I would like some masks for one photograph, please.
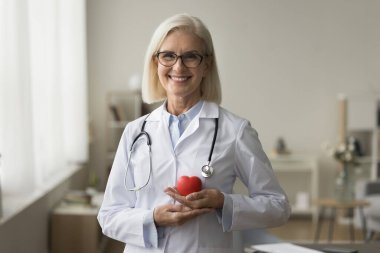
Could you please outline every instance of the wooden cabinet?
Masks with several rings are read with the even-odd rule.
[[[98,207],[85,206],[79,205],[66,205],[62,204],[53,210],[51,217],[51,253],[93,253],[98,251],[102,237],[101,230],[96,217],[98,212]]]

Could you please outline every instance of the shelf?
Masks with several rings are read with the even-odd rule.
[[[367,94],[360,96],[354,95],[348,98],[348,108],[347,132],[349,137],[353,137],[358,141],[361,153],[365,156],[358,158],[358,164],[368,167],[368,174],[366,179],[375,180],[380,177],[379,172],[380,150],[380,132],[379,128],[380,114],[380,97],[373,94]]]
[[[114,90],[108,92],[106,98],[106,113],[106,131],[105,135],[106,145],[105,152],[104,156],[106,161],[105,168],[105,174],[107,178],[115,156],[116,151],[125,128],[128,123],[140,117],[142,113],[142,109],[143,105],[141,96],[140,92],[135,91],[121,90]]]
[[[314,207],[309,207],[305,209],[306,208],[299,208],[293,205],[292,206],[292,214],[297,215],[312,215],[316,212],[316,208]]]
[[[273,169],[277,172],[304,172],[309,173],[309,172],[314,169],[306,164],[305,165],[307,166],[303,166],[299,164],[298,164],[294,166],[290,165],[287,165],[275,166],[279,163],[272,163]]]
[[[273,155],[269,156],[273,169],[280,183],[287,195],[292,206],[292,215],[312,215],[313,221],[317,221],[317,209],[312,204],[313,201],[319,197],[319,174],[316,155],[308,154],[291,154],[287,155]],[[293,180],[297,177],[303,180]]]
[[[125,127],[129,122],[130,121],[109,121],[108,123],[108,127],[111,128],[119,129],[122,128],[124,129]]]
[[[362,157],[358,157],[356,160],[356,162],[360,164],[361,165],[366,165],[366,164],[370,165],[372,162],[372,157],[368,156],[364,156]]]

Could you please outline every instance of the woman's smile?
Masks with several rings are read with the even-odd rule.
[[[192,77],[190,76],[184,76],[180,75],[182,76],[174,75],[168,75],[170,79],[176,82],[184,82],[190,79]]]

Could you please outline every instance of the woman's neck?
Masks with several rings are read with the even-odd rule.
[[[200,101],[200,97],[198,97],[195,99],[185,100],[187,99],[175,97],[177,98],[168,98],[167,103],[167,111],[172,114],[177,116],[183,113],[184,113],[194,106],[196,103]]]

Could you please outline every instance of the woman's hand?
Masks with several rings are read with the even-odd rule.
[[[169,187],[165,189],[165,193],[172,197],[173,199],[186,206],[192,209],[212,208],[214,209],[218,208],[222,208],[224,204],[224,196],[219,190],[215,189],[204,189],[198,192],[192,193],[186,196],[182,196],[177,192],[175,188]]]
[[[155,208],[153,214],[154,221],[157,226],[178,226],[183,224],[193,218],[206,213],[213,211],[214,210],[210,208],[194,209],[181,205],[175,204],[165,204],[167,205],[160,206]]]

